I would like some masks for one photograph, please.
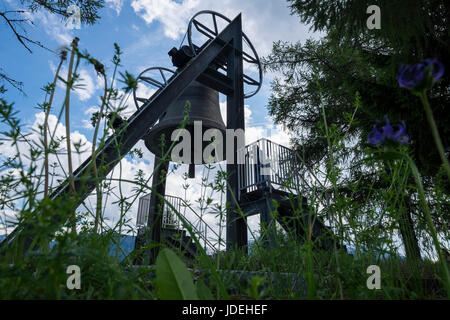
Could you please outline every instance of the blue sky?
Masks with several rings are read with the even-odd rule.
[[[167,52],[174,46],[179,46],[187,28],[188,20],[197,12],[204,9],[212,9],[222,13],[231,18],[242,11],[244,29],[256,48],[260,56],[268,55],[273,41],[280,39],[294,41],[306,39],[309,35],[306,27],[300,24],[297,17],[290,16],[286,1],[277,0],[214,1],[192,0],[177,1],[167,0],[108,0],[105,8],[100,11],[101,20],[93,26],[82,25],[81,30],[70,30],[64,27],[65,20],[42,11],[30,16],[36,26],[27,28],[28,36],[32,39],[38,40],[51,50],[56,50],[63,45],[67,45],[74,36],[80,37],[80,48],[85,49],[109,68],[113,52],[113,43],[117,42],[124,53],[122,60],[122,69],[136,75],[147,67],[160,66],[172,68]],[[40,88],[53,78],[53,72],[58,60],[53,53],[32,45],[32,55],[20,45],[6,25],[2,24],[0,31],[0,56],[1,66],[10,77],[24,82],[25,96],[11,88],[6,95],[8,101],[14,101],[20,110],[22,120],[30,122],[34,121],[35,103],[42,102],[44,97]],[[85,64],[82,68],[86,90],[76,95],[73,103],[75,112],[71,115],[74,122],[71,126],[84,134],[90,135],[90,130],[83,126],[82,120],[90,118],[82,113],[97,104],[101,90],[94,72]],[[246,100],[252,115],[251,120],[247,125],[268,123],[266,107],[270,89],[270,75],[265,76],[263,89],[253,98]],[[9,0],[0,4],[0,8],[10,9],[17,7],[16,1]]]
[[[299,18],[291,16],[285,0],[140,0],[106,0],[106,6],[100,12],[101,19],[93,26],[82,25],[80,30],[68,30],[63,19],[45,12],[38,12],[26,15],[35,25],[27,27],[27,37],[40,42],[53,51],[69,43],[76,36],[80,38],[79,48],[87,51],[107,67],[107,72],[111,73],[113,50],[113,43],[117,42],[123,51],[121,72],[127,71],[136,76],[147,67],[158,66],[173,68],[167,53],[171,48],[179,46],[186,31],[189,19],[198,11],[207,9],[217,11],[231,19],[241,12],[243,16],[243,28],[255,47],[260,57],[269,54],[274,41],[281,40],[295,42],[318,36],[309,32],[309,28],[299,22]],[[43,118],[36,104],[44,102],[44,93],[40,88],[52,80],[58,59],[53,52],[31,45],[32,55],[19,43],[11,32],[3,22],[0,28],[0,66],[10,77],[23,82],[26,96],[9,86],[4,98],[9,102],[14,102],[20,118],[29,132]],[[93,134],[93,128],[87,125],[93,111],[98,104],[102,89],[102,85],[91,66],[84,64],[79,69],[85,89],[76,91],[71,100],[71,134],[89,144]],[[261,91],[255,96],[246,100],[246,139],[248,143],[265,136],[287,146],[290,137],[280,127],[276,127],[268,117],[266,104],[270,95],[270,82],[274,75],[266,74]],[[124,171],[131,176],[139,169],[151,172],[153,164],[152,154],[146,153],[143,161],[131,160],[124,160]],[[174,174],[173,181],[169,183],[168,193],[179,195],[180,174]],[[0,3],[0,11],[20,8],[20,1],[6,0]],[[61,87],[56,93],[54,105],[59,111],[63,96],[63,91]],[[192,199],[199,194],[199,189],[194,187]],[[110,216],[114,219],[115,214],[111,208]],[[7,154],[8,150],[3,146],[2,153]],[[221,96],[222,108],[226,99]]]

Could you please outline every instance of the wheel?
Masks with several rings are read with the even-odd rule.
[[[206,42],[203,45],[215,38],[231,21],[229,18],[217,12],[209,10],[205,10],[199,12],[193,16],[189,22],[187,34],[188,43],[194,55],[198,54],[204,47],[195,45],[193,41],[193,31],[196,30],[202,36],[207,38]],[[257,53],[254,47],[246,35],[243,32],[243,50],[244,72],[243,78],[244,86],[244,98],[249,98],[255,95],[261,88],[263,77],[262,67]],[[258,75],[256,79],[246,73],[246,70],[253,70],[256,68]],[[200,22],[198,18],[202,17],[206,22]],[[222,70],[226,71],[226,66]],[[211,18],[207,19],[208,14]]]
[[[139,111],[143,104],[147,103],[154,94],[154,93],[163,88],[169,83],[171,78],[175,73],[175,72],[167,68],[161,67],[152,67],[146,69],[139,74],[136,80],[138,82],[137,87],[133,92],[133,96],[135,104]],[[140,95],[145,95],[139,97],[136,95],[138,91]]]

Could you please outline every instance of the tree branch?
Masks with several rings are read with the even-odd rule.
[[[18,10],[12,10],[14,11],[9,10],[9,11],[0,12],[0,17],[2,17],[6,22],[9,27],[16,37],[19,42],[31,53],[32,53],[32,51],[26,43],[30,43],[38,46],[47,50],[51,51],[51,50],[47,48],[38,41],[37,41],[30,39],[24,35],[17,32],[17,26],[21,26],[20,23],[29,21],[29,19],[12,19],[7,16],[8,14],[13,13],[23,13],[26,11]]]

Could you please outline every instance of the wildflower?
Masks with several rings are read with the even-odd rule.
[[[387,115],[384,116],[386,124],[379,130],[375,124],[372,130],[369,134],[367,140],[368,144],[374,145],[379,145],[386,140],[388,140],[403,144],[407,143],[410,139],[406,132],[406,124],[402,119],[402,124],[397,124],[391,125]]]
[[[431,88],[435,82],[441,78],[444,72],[444,65],[436,59],[424,59],[419,64],[412,66],[402,66],[398,75],[398,81],[400,86],[410,89],[411,92],[419,97],[425,110],[427,120],[432,130],[431,131],[437,148],[448,177],[450,180],[450,163],[445,154],[444,148],[438,130],[427,95],[427,89]]]
[[[441,78],[444,72],[444,68],[443,64],[436,59],[425,59],[415,65],[401,65],[397,80],[400,86],[411,90],[414,92],[419,92],[432,87],[435,82]]]

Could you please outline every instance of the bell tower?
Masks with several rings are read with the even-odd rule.
[[[217,40],[220,34],[226,33],[229,41],[219,42],[222,47],[202,74],[184,88],[180,88],[181,94],[171,102],[159,117],[157,123],[151,126],[143,139],[148,150],[155,154],[155,163],[146,231],[136,243],[160,243],[162,226],[166,177],[169,161],[173,161],[171,155],[166,154],[177,130],[184,121],[184,129],[191,138],[190,156],[181,163],[189,164],[189,178],[195,177],[195,165],[205,164],[203,157],[203,151],[208,142],[203,141],[199,144],[194,142],[208,130],[217,130],[224,139],[218,147],[223,149],[219,153],[223,158],[215,157],[215,162],[225,160],[228,178],[226,218],[227,249],[236,246],[247,251],[247,230],[246,217],[239,214],[236,201],[239,189],[238,184],[238,149],[244,146],[246,140],[240,141],[233,135],[226,135],[226,129],[245,131],[244,108],[244,98],[249,98],[259,91],[262,81],[262,69],[256,50],[242,30],[241,14],[232,21],[219,13],[211,11],[201,11],[190,20],[187,32],[187,44],[172,48],[168,53],[176,70],[159,67],[145,69],[137,78],[139,83],[162,91],[176,75],[182,76],[189,67],[196,68],[198,63],[196,59],[213,40]],[[226,94],[227,112],[227,121],[226,126],[220,113],[219,92]],[[137,110],[151,101],[151,97],[138,97],[135,89],[134,96]],[[244,63],[256,66],[258,76],[256,80],[244,72]],[[197,45],[193,42],[199,35],[206,40],[203,44]],[[150,254],[150,264],[156,258],[158,249]],[[185,106],[189,103],[188,118],[185,122]],[[201,123],[201,130],[196,129],[196,123]],[[232,145],[233,150],[228,150],[228,145]],[[236,141],[226,141],[228,137]]]

